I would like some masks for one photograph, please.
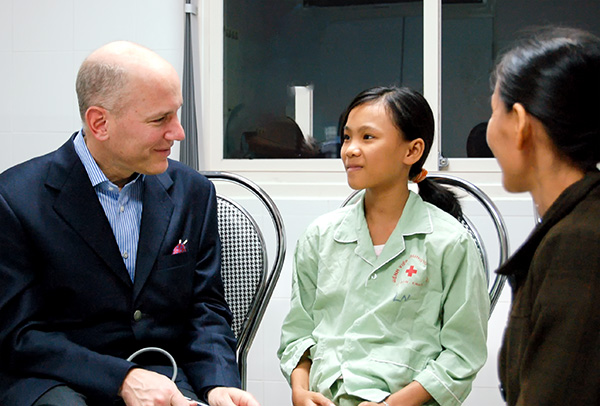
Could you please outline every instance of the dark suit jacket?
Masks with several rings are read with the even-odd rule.
[[[240,386],[235,358],[235,340],[230,328],[231,315],[225,301],[220,271],[220,244],[217,227],[215,187],[199,173],[172,160],[166,173],[154,176],[146,176],[135,282],[130,280],[110,226],[86,172],[74,149],[72,138],[58,150],[9,169],[0,176],[0,405],[29,406],[49,388],[64,383],[88,396],[108,402],[114,400],[125,376],[134,364],[124,360],[134,351],[146,346],[158,346],[172,353],[198,395],[213,386]],[[172,256],[172,250],[180,240],[187,240],[187,252]]]
[[[500,354],[500,376],[508,406],[592,405],[600,405],[600,172],[594,171],[587,174],[585,178],[566,189],[551,206],[527,241],[498,272],[512,277],[513,303]]]

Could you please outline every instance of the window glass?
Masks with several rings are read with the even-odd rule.
[[[512,45],[519,36],[536,26],[556,25],[571,26],[585,29],[600,35],[600,0],[488,0],[479,4],[445,4],[442,9],[442,122],[441,127],[442,155],[446,157],[489,157],[491,153],[485,141],[485,130],[491,111],[489,102],[491,93],[489,78],[494,62],[503,49]]]
[[[224,0],[224,159],[273,158],[335,158],[339,156],[339,141],[337,135],[338,118],[342,110],[360,90],[377,85],[402,84],[423,91],[422,69],[423,39],[422,1],[412,1],[393,4],[369,1],[376,4],[346,5],[366,2],[345,1],[262,0]]]
[[[224,0],[224,158],[333,158],[338,156],[337,120],[341,111],[357,92],[373,85],[401,84],[423,91],[423,34],[422,1],[392,0]],[[441,125],[442,155],[446,157],[488,157],[490,152],[485,141],[486,124],[490,114],[489,99],[491,93],[489,76],[498,54],[529,27],[553,24],[576,26],[600,34],[600,0],[444,0],[442,11],[442,120]]]

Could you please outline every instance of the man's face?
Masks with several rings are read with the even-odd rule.
[[[174,141],[180,141],[184,139],[184,132],[178,118],[177,113],[182,104],[182,97],[178,77],[174,71],[169,71],[162,75],[136,75],[128,85],[128,91],[121,111],[113,112],[108,112],[107,129],[108,137],[104,144],[107,159],[102,168],[106,176],[112,181],[120,186],[124,185],[134,173],[149,174],[149,175],[163,173],[168,167],[168,158]]]

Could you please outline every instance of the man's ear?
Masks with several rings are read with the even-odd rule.
[[[403,160],[406,165],[410,166],[414,164],[419,161],[423,154],[425,148],[425,144],[423,138],[417,138],[417,139],[410,141],[407,152]]]
[[[85,116],[85,120],[90,133],[95,138],[101,141],[107,138],[108,134],[108,111],[102,107],[96,106],[92,106],[87,109]]]

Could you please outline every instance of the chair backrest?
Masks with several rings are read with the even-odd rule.
[[[221,272],[225,290],[225,296],[233,315],[232,328],[237,339],[237,357],[242,383],[242,388],[246,388],[247,372],[247,355],[265,312],[280,274],[285,255],[286,244],[284,224],[278,208],[266,192],[253,182],[239,175],[226,172],[199,172],[215,183],[223,181],[237,186],[249,192],[262,204],[269,216],[273,226],[274,236],[274,259],[269,267],[267,244],[261,228],[252,215],[241,204],[217,192],[218,216],[218,225],[222,246],[222,265]]]
[[[429,175],[427,178],[441,184],[457,188],[465,192],[472,197],[484,207],[493,222],[498,239],[499,251],[499,262],[498,267],[504,263],[508,257],[509,252],[508,235],[503,219],[500,212],[491,199],[479,188],[470,182],[454,176],[445,174]],[[506,276],[495,274],[489,264],[487,251],[486,251],[483,239],[470,219],[463,213],[463,217],[460,221],[473,237],[482,258],[488,281],[490,304],[490,315],[491,315],[499,298],[506,280]],[[360,191],[355,191],[341,204],[344,206],[355,202],[358,198]]]
[[[221,274],[225,288],[225,296],[233,316],[232,329],[237,339],[247,332],[243,329],[250,323],[247,318],[251,307],[260,288],[264,284],[267,271],[266,245],[261,231],[257,224],[247,210],[229,198],[217,195],[218,211],[218,226],[222,247],[221,251],[222,261]]]

